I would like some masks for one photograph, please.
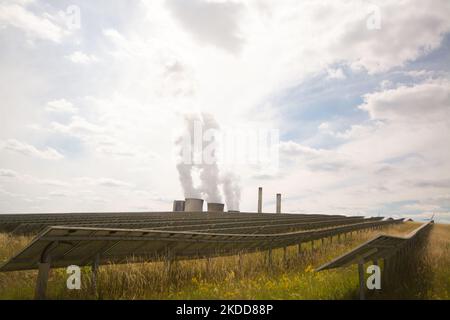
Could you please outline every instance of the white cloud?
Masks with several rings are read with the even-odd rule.
[[[50,15],[40,16],[32,12],[26,8],[27,2],[22,3],[14,3],[16,4],[6,3],[0,4],[0,29],[11,26],[24,31],[27,36],[33,39],[38,38],[36,39],[49,40],[55,42],[60,42],[64,36],[69,33],[62,27],[54,22],[53,20],[49,19]]]
[[[133,186],[133,185],[127,182],[111,178],[98,178],[83,177],[75,179],[77,180],[77,181],[85,184],[94,185],[105,187],[118,188],[129,188]]]
[[[62,124],[58,122],[53,122],[50,127],[56,132],[62,133],[82,138],[87,138],[91,134],[99,134],[103,132],[104,128],[88,121],[84,118],[79,116],[72,116],[71,121],[67,124]]]
[[[8,169],[1,169],[0,167],[0,177],[3,177],[12,178],[17,176],[17,173],[15,171]]]
[[[87,64],[92,63],[98,61],[98,59],[93,55],[89,55],[80,51],[76,51],[68,55],[65,56],[65,57],[74,63],[83,64]]]
[[[49,196],[52,197],[69,197],[71,194],[67,192],[61,191],[53,191],[49,193]]]
[[[109,178],[102,178],[97,181],[98,185],[108,187],[130,187],[131,185],[129,183],[113,179]]]
[[[10,139],[0,143],[1,149],[9,151],[19,153],[24,155],[38,158],[48,160],[59,160],[64,158],[64,156],[56,150],[52,148],[48,147],[42,150],[38,149],[31,145],[14,139]]]
[[[288,141],[284,142],[280,142],[279,150],[283,153],[290,155],[299,155],[314,156],[318,156],[322,155],[327,152],[324,150],[319,150],[306,146],[304,146],[292,141]]]
[[[8,197],[15,198],[21,197],[22,195],[17,193],[11,192],[10,192],[6,190],[1,186],[0,187],[0,194],[1,194]]]
[[[417,78],[432,78],[435,74],[436,76],[436,72],[428,70],[410,70],[412,71],[407,71],[406,74],[412,77]]]
[[[390,80],[384,79],[386,80],[383,80],[380,84],[380,88],[383,90],[389,89],[394,87],[395,86],[393,82]]]
[[[360,108],[368,112],[373,119],[401,121],[417,121],[426,122],[431,120],[436,121],[446,121],[450,115],[450,83],[448,79],[442,79],[430,80],[417,85],[407,86],[401,86],[397,88],[368,94],[364,98],[365,102]]]
[[[441,206],[428,204],[424,204],[414,203],[416,204],[411,204],[403,206],[403,208],[406,210],[419,211],[428,211],[439,210]]]
[[[77,113],[77,111],[78,111],[76,107],[74,107],[72,103],[64,99],[61,99],[57,100],[49,101],[45,109],[50,112],[65,113]]]
[[[28,175],[22,175],[20,178],[27,183],[49,186],[58,187],[69,187],[71,184],[67,182],[55,179],[48,179],[50,178],[43,179]]]
[[[11,178],[15,178],[19,180],[24,183],[29,184],[44,185],[60,187],[68,187],[71,185],[70,184],[59,180],[47,178],[44,179],[33,176],[28,174],[18,173],[17,171],[9,169],[2,169],[4,168],[0,169],[0,177]]]
[[[344,79],[347,77],[341,68],[333,69],[331,68],[327,70],[327,78],[330,79]]]
[[[211,44],[224,49],[234,52],[238,51],[242,45],[242,38],[240,37],[239,26],[240,16],[244,8],[243,3],[227,1],[220,2],[197,0],[193,0],[189,2],[181,0],[169,0],[166,5],[172,13],[185,29],[189,31],[196,39],[207,44]],[[198,12],[202,12],[201,16]]]
[[[445,1],[437,1],[432,4],[413,0],[401,2],[381,1],[377,2],[381,17],[381,30],[369,30],[366,26],[367,16],[361,14],[360,19],[350,19],[338,24],[344,28],[336,32],[338,36],[332,49],[345,54],[349,59],[353,68],[365,68],[371,73],[389,70],[391,67],[404,65],[407,61],[412,61],[436,48],[440,45],[445,34],[449,31],[450,23],[446,17],[450,11],[449,3]],[[358,10],[349,2],[346,7]],[[358,12],[354,12],[354,17],[358,16]]]

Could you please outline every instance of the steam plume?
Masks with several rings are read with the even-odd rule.
[[[202,192],[205,194],[205,197],[208,202],[222,202],[222,201],[219,189],[219,169],[217,164],[216,151],[218,146],[217,143],[216,136],[219,126],[212,115],[203,113],[202,115],[205,138],[211,142],[203,148],[203,160],[204,164],[201,165],[201,170],[200,175]],[[205,153],[209,150],[211,150],[210,154]]]
[[[240,189],[239,180],[237,176],[231,173],[226,174],[228,175],[223,176],[221,182],[222,180],[223,189],[225,197],[225,200],[228,210],[239,210],[239,208],[241,193]]]
[[[217,131],[220,127],[212,115],[204,113],[200,116],[193,114],[184,115],[184,119],[185,127],[182,136],[177,139],[175,143],[178,148],[180,159],[177,165],[178,174],[185,198],[199,198],[203,195],[208,202],[222,202],[222,197],[219,186],[222,186],[223,191],[226,203],[229,210],[239,210],[240,194],[240,190],[238,178],[234,174],[228,173],[221,177],[217,161],[217,153],[218,143],[216,135]],[[200,174],[200,185],[197,189],[194,185],[192,174],[194,170],[199,170]],[[197,165],[196,158],[200,156],[201,161]],[[198,144],[200,148],[196,150]]]
[[[177,168],[181,185],[182,186],[185,198],[200,198],[200,191],[196,188],[194,186],[192,175],[194,155],[194,125],[195,121],[199,121],[198,117],[189,113],[184,116],[184,122],[185,126],[183,134],[175,141],[178,150],[179,160],[178,158]]]

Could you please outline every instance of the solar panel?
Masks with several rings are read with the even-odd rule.
[[[0,271],[8,271],[36,269],[44,254],[51,256],[51,267],[65,267],[73,264],[81,266],[91,263],[94,258],[98,255],[100,264],[111,262],[118,263],[126,262],[127,258],[134,257],[148,261],[157,260],[168,255],[175,259],[189,259],[222,255],[235,254],[241,251],[247,252],[281,247],[361,229],[401,222],[400,220],[392,221],[374,221],[360,222],[348,225],[330,227],[312,230],[308,230],[271,234],[246,234],[212,233],[185,231],[153,230],[71,227],[50,227],[36,237],[24,250],[0,267]]]
[[[37,233],[48,226],[64,225],[65,226],[105,227],[118,228],[159,228],[175,230],[195,230],[209,229],[208,225],[214,228],[218,228],[220,224],[233,226],[256,225],[268,224],[273,221],[280,223],[290,223],[314,221],[315,220],[320,221],[350,219],[363,219],[363,217],[354,217],[315,215],[279,214],[261,214],[257,217],[245,214],[234,215],[222,214],[216,215],[188,213],[183,213],[183,215],[174,217],[169,214],[162,216],[148,216],[139,218],[119,217],[111,217],[98,220],[90,218],[80,220],[67,218],[63,220],[49,221],[13,223],[14,224],[4,224],[0,223],[0,229],[17,234]]]
[[[366,242],[349,252],[316,269],[318,271],[349,266],[349,265],[361,263],[361,261],[368,261],[372,260],[375,261],[384,258],[388,258],[410,241],[432,226],[433,222],[429,222],[424,224],[406,236],[402,237],[400,236],[380,235]]]

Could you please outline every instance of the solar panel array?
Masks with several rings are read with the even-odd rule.
[[[366,261],[377,261],[380,259],[388,259],[406,247],[412,245],[417,238],[423,235],[432,227],[433,223],[432,221],[424,224],[406,236],[402,237],[400,236],[380,235],[364,243],[353,250],[337,258],[330,262],[325,264],[316,270],[319,271],[348,266],[352,264],[357,264]]]
[[[320,226],[329,226],[361,221],[364,217],[354,217],[298,214],[271,214],[237,213],[222,214],[216,213],[186,213],[163,212],[159,213],[128,213],[123,215],[102,213],[89,215],[83,214],[51,215],[12,215],[0,218],[0,231],[21,234],[37,233],[49,226],[74,226],[110,228],[147,229],[186,230],[204,231],[209,229],[224,232],[252,233],[265,232],[279,232],[285,230],[311,229]]]
[[[191,259],[264,250],[282,247],[363,229],[379,227],[394,223],[398,223],[403,220],[393,220],[383,221],[379,218],[373,218],[314,215],[270,214],[232,214],[183,213],[170,215],[171,219],[162,214],[151,214],[149,221],[135,222],[142,228],[114,228],[75,226],[50,226],[38,235],[24,250],[0,267],[0,271],[9,271],[35,269],[44,256],[51,256],[51,267],[64,267],[74,264],[80,266],[90,264],[94,259],[98,259],[100,264],[112,262],[117,263],[125,263],[132,257],[147,261],[159,260],[163,258],[178,259]],[[114,223],[122,226],[128,223],[118,218]],[[80,223],[68,220],[63,223]],[[45,223],[56,223],[53,221],[45,221]],[[113,224],[110,220],[104,224]]]

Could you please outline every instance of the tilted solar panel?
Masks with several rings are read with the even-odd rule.
[[[148,261],[158,260],[163,257],[177,259],[189,259],[220,255],[235,254],[241,251],[251,251],[282,247],[351,231],[401,222],[400,220],[392,221],[369,221],[346,225],[310,230],[271,234],[242,234],[210,233],[186,231],[148,230],[72,227],[50,227],[36,237],[24,250],[0,267],[0,271],[7,271],[36,269],[39,262],[46,256],[51,257],[51,267],[63,267],[73,264],[81,266],[91,263],[94,258],[99,255],[100,264],[109,262],[120,263],[125,262],[127,258],[134,257]]]
[[[366,261],[372,260],[375,261],[384,258],[388,258],[404,245],[432,226],[432,221],[424,224],[406,236],[402,237],[400,236],[380,235],[366,242],[349,252],[316,269],[319,271],[347,266],[353,264],[357,264],[361,262],[361,260]]]

